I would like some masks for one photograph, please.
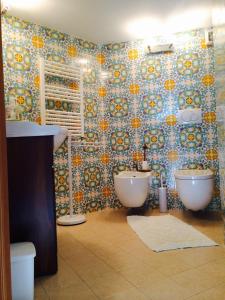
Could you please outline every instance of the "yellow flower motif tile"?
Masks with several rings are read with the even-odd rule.
[[[78,191],[74,193],[74,198],[76,202],[80,202],[83,201],[84,195],[82,191]]]
[[[110,160],[110,156],[106,153],[104,153],[101,157],[101,162],[105,165],[109,164]]]
[[[216,122],[216,113],[214,112],[207,112],[203,114],[203,120],[207,123],[212,123]]]
[[[206,151],[206,158],[209,160],[214,160],[218,159],[218,154],[217,150],[213,149],[210,149]]]
[[[82,159],[80,155],[76,155],[74,156],[73,156],[72,160],[73,166],[76,166],[74,167],[79,166],[82,164]]]
[[[79,86],[77,82],[71,82],[68,84],[68,88],[72,89],[73,90],[79,90]]]
[[[166,124],[169,126],[175,126],[177,124],[177,120],[175,115],[168,115],[166,118]]]
[[[134,152],[132,156],[133,157],[133,161],[139,161],[139,162],[143,161],[143,153],[141,152]]]
[[[204,76],[203,75],[202,81],[203,85],[208,86],[209,86],[213,85],[215,80],[213,75],[209,74],[208,74]]]
[[[138,50],[136,49],[132,49],[128,51],[128,56],[129,60],[136,60],[137,59],[139,54],[138,55]]]
[[[96,56],[97,62],[102,65],[105,64],[106,60],[106,58],[104,54],[100,53],[99,52]]]
[[[40,79],[39,75],[38,75],[34,77],[34,84],[35,88],[39,89],[40,87]]]
[[[111,188],[110,188],[107,186],[103,188],[102,192],[103,196],[108,198],[109,197],[112,195],[112,191]]]
[[[171,79],[168,80],[167,79],[164,83],[164,86],[165,90],[171,91],[174,90],[174,89],[176,85],[176,84],[175,80]]]
[[[140,90],[140,86],[137,84],[132,84],[129,86],[130,94],[139,94]]]
[[[44,46],[44,41],[42,37],[38,36],[33,36],[32,39],[32,43],[35,48],[43,48]]]
[[[107,95],[107,91],[105,87],[100,87],[98,90],[98,95],[101,97],[105,97]]]
[[[141,126],[141,120],[138,118],[133,118],[131,121],[131,127],[134,128],[140,128]]]
[[[103,121],[102,119],[99,123],[99,126],[100,128],[103,132],[108,130],[109,126],[109,125],[108,121],[103,119]]]
[[[172,150],[168,152],[167,156],[169,161],[173,162],[178,160],[179,158],[178,152],[176,150]]]
[[[67,49],[67,53],[69,57],[76,57],[77,55],[77,48],[75,46],[71,45],[69,45]]]

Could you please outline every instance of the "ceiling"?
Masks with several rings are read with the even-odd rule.
[[[98,43],[105,43],[113,41],[126,41],[138,38],[146,38],[152,36],[211,26],[211,14],[213,6],[213,0],[116,0],[32,0],[7,0],[11,2],[10,7],[9,14],[13,15],[38,24],[47,26],[68,34]]]

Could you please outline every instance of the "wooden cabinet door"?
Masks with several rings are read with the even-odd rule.
[[[53,163],[53,136],[43,136],[41,137],[31,137],[7,138],[8,150],[8,173],[9,195],[10,229],[10,239],[12,243],[17,242],[29,241],[34,243],[36,249],[35,268],[35,276],[55,274],[57,270],[57,253],[56,230],[55,201]]]

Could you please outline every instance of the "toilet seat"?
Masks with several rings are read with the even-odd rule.
[[[202,170],[194,169],[185,169],[181,170],[178,170],[174,172],[174,175],[176,179],[187,180],[201,180],[210,179],[214,177],[214,176],[213,172],[209,169]]]

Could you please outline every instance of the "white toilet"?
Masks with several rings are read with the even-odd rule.
[[[114,183],[116,195],[117,195],[121,203],[124,207],[139,207],[143,205],[148,195],[149,191],[149,187],[151,179],[151,172],[126,171],[121,171],[118,175],[114,175]]]
[[[209,169],[203,170],[188,170],[178,170],[174,172],[176,183],[176,188],[178,192],[180,198],[185,207],[191,210],[196,211],[204,209],[210,202],[212,198],[213,193],[214,181],[214,176],[213,172]]]

